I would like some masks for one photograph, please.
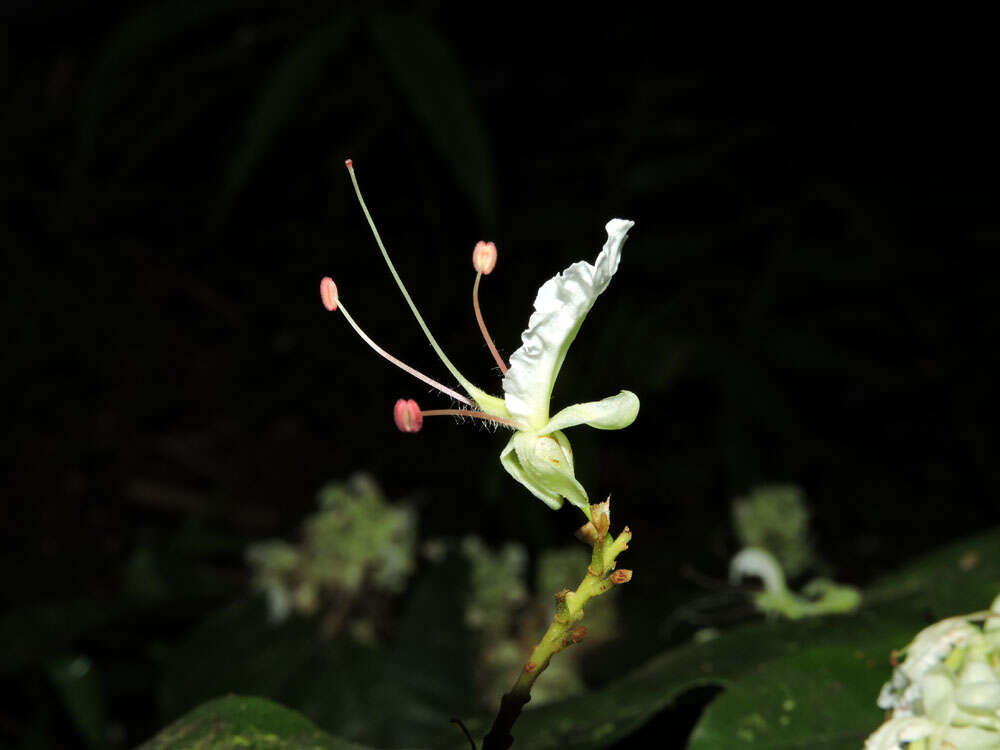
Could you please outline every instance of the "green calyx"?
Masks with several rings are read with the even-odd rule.
[[[575,478],[572,449],[566,435],[557,430],[545,435],[527,431],[518,431],[513,434],[501,454],[501,463],[510,474],[533,494],[554,509],[559,509],[565,499],[579,508],[590,519],[590,506],[586,491]]]

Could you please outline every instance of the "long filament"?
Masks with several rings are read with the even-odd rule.
[[[378,353],[393,364],[420,380],[457,400],[470,406],[475,406],[469,399],[450,388],[421,373],[390,354],[376,344],[360,327],[349,313],[340,299],[338,307],[351,326],[366,343]]]
[[[458,370],[447,357],[436,341],[417,309],[395,268],[389,256],[364,200],[361,193],[352,163],[348,161],[346,165],[349,172],[356,195],[374,236],[390,271],[417,321],[435,352],[451,373],[473,397],[484,392],[471,384]]]
[[[430,416],[453,416],[470,417],[504,424],[519,430],[527,429],[527,426],[516,420],[490,415],[484,412],[461,409],[438,409],[436,410],[421,410],[421,415],[425,417]]]
[[[476,318],[483,336],[495,361],[498,365],[502,373],[506,374],[508,368],[499,353],[492,339],[489,334],[481,312],[478,297],[478,293],[482,272],[477,272],[473,290],[473,302]]]

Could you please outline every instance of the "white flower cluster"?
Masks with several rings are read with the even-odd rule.
[[[891,680],[885,684],[878,698],[879,707],[891,712],[888,719],[865,743],[866,750],[931,750],[935,748],[957,748],[972,750],[1000,749],[1000,595],[993,602],[990,612],[980,616],[964,616],[949,618],[922,630],[905,650],[905,658],[896,669]]]

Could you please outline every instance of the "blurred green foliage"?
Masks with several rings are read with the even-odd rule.
[[[793,485],[766,485],[754,488],[748,497],[737,499],[732,506],[733,520],[737,536],[742,547],[763,547],[775,557],[786,575],[793,578],[804,572],[814,562],[809,531],[809,512],[802,489]]]
[[[387,503],[375,480],[367,474],[356,474],[345,483],[330,483],[321,489],[318,496],[319,510],[304,522],[301,544],[296,545],[273,539],[254,543],[247,548],[247,560],[254,569],[253,585],[267,596],[272,619],[282,621],[293,611],[313,615],[321,606],[328,611],[326,633],[330,636],[341,626],[353,603],[362,595],[399,594],[415,568],[416,519],[412,508]]]
[[[934,593],[947,587],[950,603],[962,603],[966,611],[974,610],[983,590],[996,591],[1000,574],[1000,531],[994,530],[938,550],[870,590],[866,607],[855,617],[819,618],[795,622],[756,622],[734,628],[707,642],[686,644],[661,653],[636,670],[626,673],[602,688],[526,711],[516,726],[517,745],[527,748],[571,747],[577,750],[598,750],[624,741],[634,745],[663,739],[672,727],[669,706],[689,692],[710,684],[723,688],[713,697],[690,738],[691,748],[737,747],[747,743],[764,748],[810,747],[827,748],[857,747],[884,718],[876,703],[880,686],[890,674],[890,652],[911,638],[913,625],[955,613],[943,610]],[[466,740],[452,727],[443,727],[429,747],[463,749]],[[205,712],[219,712],[220,721],[235,707],[212,703],[164,731],[164,740]],[[475,737],[485,731],[491,716],[485,714],[468,722]],[[974,567],[967,564],[972,555],[977,559]]]

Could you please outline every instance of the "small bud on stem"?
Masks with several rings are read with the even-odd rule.
[[[597,531],[592,521],[589,521],[581,526],[575,533],[576,538],[580,541],[592,547],[597,540]]]
[[[603,502],[595,504],[590,506],[592,522],[595,529],[598,540],[603,539],[610,527],[610,497]]]
[[[612,582],[616,585],[620,585],[628,582],[632,579],[633,571],[626,569],[619,569],[612,572],[610,577]]]

